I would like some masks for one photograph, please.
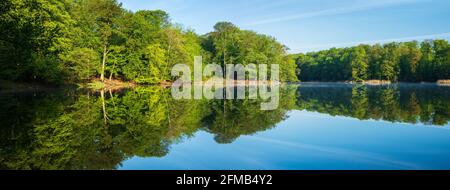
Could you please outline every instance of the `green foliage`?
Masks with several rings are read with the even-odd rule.
[[[353,51],[351,55],[351,64],[350,62],[352,69],[352,80],[355,81],[362,81],[366,79],[367,77],[367,71],[368,63],[367,65],[368,59],[365,50],[361,47],[356,47]]]
[[[51,83],[58,84],[62,83],[64,78],[66,74],[64,68],[64,66],[60,63],[58,58],[54,57],[55,56],[44,57],[34,54],[32,54],[33,64],[28,65],[26,69],[29,73],[26,75],[29,75],[34,80],[43,81]]]
[[[291,58],[291,57],[286,54],[286,47],[281,44],[271,37],[264,35],[258,34],[252,31],[241,30],[230,22],[219,22],[214,27],[214,31],[203,36],[202,46],[207,51],[208,63],[217,63],[222,65],[229,64],[241,64],[245,65],[250,64],[279,64],[280,68],[280,77],[282,81],[297,81],[297,78],[295,74],[296,70],[296,65]]]
[[[450,44],[444,40],[425,41],[421,43],[413,42],[366,45],[348,48],[333,48],[329,50],[291,56],[286,55],[287,48],[272,37],[241,29],[229,22],[220,22],[215,25],[213,31],[203,36],[199,36],[192,31],[184,29],[178,25],[171,23],[169,15],[162,10],[142,10],[134,13],[124,9],[116,0],[7,0],[1,2],[0,23],[0,78],[8,80],[37,81],[50,83],[79,82],[96,76],[102,78],[116,78],[151,84],[175,80],[170,75],[170,70],[174,64],[184,63],[192,67],[194,56],[201,55],[206,63],[234,64],[279,64],[281,71],[280,76],[282,81],[347,81],[380,80],[418,82],[450,78]]]
[[[67,51],[73,45],[69,36],[70,29],[74,22],[67,10],[68,5],[68,1],[54,0],[7,0],[2,2],[2,10],[0,14],[0,77],[9,80],[38,80],[46,82],[58,83],[62,81],[64,73],[59,62],[59,55]],[[46,72],[47,69],[50,73],[39,73]],[[61,70],[61,73],[55,73]]]
[[[193,66],[194,56],[204,55],[205,62],[235,63],[280,64],[282,81],[296,81],[295,64],[286,57],[285,47],[272,38],[249,31],[241,30],[232,24],[225,22],[218,23],[215,27],[215,31],[201,38],[191,30],[187,30],[170,22],[169,14],[160,10],[142,10],[134,13],[123,9],[117,0],[7,0],[2,2],[2,11],[0,15],[1,28],[0,39],[0,74],[1,79],[30,81],[37,80],[51,83],[80,82],[98,75],[102,80],[116,78],[131,80],[141,83],[153,84],[165,81],[175,80],[170,75],[170,70],[173,65],[181,63]]]
[[[100,81],[94,81],[89,83],[88,82],[87,86],[89,89],[100,90],[104,89],[105,88],[105,84]]]
[[[70,79],[74,81],[79,80],[85,80],[96,74],[99,69],[98,63],[99,61],[98,54],[93,49],[85,48],[76,48],[70,52],[62,59],[66,63],[66,67],[69,73],[70,77]]]
[[[280,66],[280,79],[281,81],[294,82],[298,81],[297,74],[297,72],[301,72],[297,70],[297,66],[294,59],[290,56],[285,56],[281,65]]]
[[[144,54],[145,58],[148,62],[146,63],[142,63],[142,67],[137,67],[133,65],[125,70],[125,74],[127,78],[133,78],[136,82],[141,83],[146,83],[153,84],[157,83],[161,81],[168,76],[166,71],[167,67],[166,56],[166,50],[161,48],[159,44],[155,45],[151,45],[147,46]]]
[[[334,48],[322,51],[304,54],[295,55],[297,64],[300,70],[299,79],[303,81],[344,81],[381,80],[413,82],[427,81],[434,82],[439,79],[445,79],[449,78],[450,72],[449,68],[450,62],[450,46],[448,42],[444,40],[436,40],[432,41],[424,41],[419,45],[416,41],[400,43],[391,43],[383,45],[376,44],[371,46],[367,45],[362,45],[350,48]]]

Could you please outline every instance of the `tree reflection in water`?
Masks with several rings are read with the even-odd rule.
[[[169,153],[170,146],[192,136],[200,130],[213,134],[217,143],[231,143],[243,135],[249,135],[276,127],[278,123],[286,119],[288,110],[304,110],[356,118],[363,120],[372,119],[394,122],[421,123],[438,126],[447,124],[450,117],[450,88],[431,85],[410,85],[370,86],[335,84],[315,85],[304,84],[300,85],[284,85],[280,90],[280,105],[277,110],[260,111],[261,100],[173,100],[169,89],[158,87],[138,87],[132,90],[126,90],[119,92],[104,91],[95,93],[87,91],[69,89],[44,92],[1,93],[0,118],[2,125],[0,129],[0,169],[116,169],[122,161],[134,156],[147,157],[163,157]]]

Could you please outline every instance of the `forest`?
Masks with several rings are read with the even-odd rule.
[[[445,40],[426,40],[420,43],[416,41],[407,42],[369,45],[359,45],[354,47],[344,48],[334,48],[317,52],[294,55],[298,67],[299,77],[300,81],[354,81],[377,80],[382,80],[394,82],[435,82],[440,79],[450,79],[450,44]]]
[[[93,79],[105,80],[118,79],[125,81],[131,81],[142,84],[155,84],[165,81],[173,81],[170,75],[170,70],[173,65],[181,63],[193,66],[194,56],[202,55],[204,64],[212,63],[225,64],[280,64],[280,76],[282,81],[296,81],[296,64],[287,54],[287,48],[272,37],[241,29],[229,22],[220,22],[215,25],[213,31],[204,35],[198,35],[192,30],[171,22],[169,15],[165,12],[160,10],[144,10],[133,12],[126,10],[115,0],[5,0],[0,3],[0,79],[9,81],[38,82],[52,84],[79,83],[89,81]]]
[[[168,14],[160,10],[142,10],[134,12],[125,9],[115,0],[5,0],[0,3],[0,80],[53,84],[84,83],[96,80],[110,80],[114,79],[142,84],[157,84],[175,79],[170,75],[171,66],[181,63],[192,66],[194,57],[199,55],[203,57],[203,64],[217,63],[222,65],[229,64],[280,64],[280,73],[281,81],[354,81],[381,80],[395,82],[435,82],[440,79],[450,79],[450,46],[447,40],[432,40],[370,45],[361,45],[345,48],[334,48],[322,51],[289,55],[287,47],[280,43],[273,37],[242,29],[229,22],[218,22],[208,34],[199,35],[193,30],[172,22]]]

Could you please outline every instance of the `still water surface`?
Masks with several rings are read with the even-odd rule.
[[[144,87],[116,92],[91,92],[83,90],[64,89],[48,91],[0,92],[0,169],[7,169],[450,169],[450,88],[431,84],[400,84],[385,86],[371,86],[330,83],[285,85],[280,90],[280,105],[277,110],[260,111],[261,100],[175,100],[171,98],[170,90],[158,87]]]

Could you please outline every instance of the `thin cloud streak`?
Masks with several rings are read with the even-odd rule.
[[[320,155],[324,157],[331,156],[334,158],[339,158],[345,160],[351,159],[353,162],[366,163],[374,165],[381,165],[394,168],[407,169],[419,169],[423,168],[422,166],[402,160],[397,160],[381,155],[368,152],[358,151],[353,150],[349,149],[330,146],[323,146],[319,145],[309,144],[298,142],[292,142],[288,141],[269,138],[253,136],[247,136],[243,138],[261,141],[266,143],[270,143],[290,147],[297,149],[297,151],[301,150],[308,151],[314,153],[325,153]]]
[[[433,34],[428,35],[414,36],[408,37],[396,38],[377,40],[360,41],[356,42],[335,43],[321,44],[306,47],[302,47],[291,49],[291,52],[304,52],[309,50],[311,51],[324,49],[336,47],[336,48],[354,46],[362,44],[366,44],[370,45],[377,44],[381,44],[393,42],[401,42],[417,40],[418,41],[430,39],[436,39],[441,38],[445,39],[450,38],[450,32],[445,33]]]
[[[304,13],[295,15],[291,15],[282,17],[266,19],[252,22],[244,25],[251,26],[273,23],[288,21],[294,20],[298,20],[317,17],[327,16],[334,15],[343,14],[362,11],[398,5],[414,3],[421,1],[422,0],[400,0],[394,1],[378,1],[366,3],[362,3],[355,5],[351,5],[343,7],[331,9],[327,9],[314,12]]]

